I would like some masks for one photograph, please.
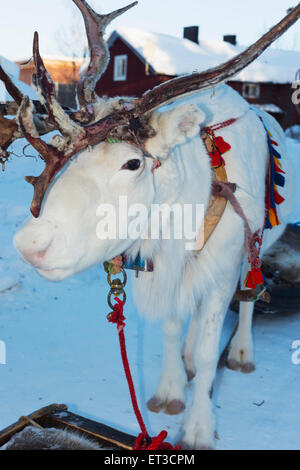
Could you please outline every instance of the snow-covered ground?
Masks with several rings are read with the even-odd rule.
[[[51,283],[39,277],[32,268],[21,261],[12,244],[13,234],[28,215],[33,188],[23,180],[23,175],[38,174],[42,163],[32,158],[14,157],[0,177],[0,339],[6,346],[6,364],[0,364],[0,430],[15,421],[21,416],[53,402],[67,404],[70,410],[133,434],[139,431],[130,404],[127,386],[123,373],[115,327],[105,319],[109,309],[106,302],[108,288],[102,266],[98,266],[60,283]],[[258,315],[254,321],[256,371],[248,376],[225,369],[218,372],[214,397],[217,414],[218,449],[300,449],[299,432],[300,406],[300,366],[292,363],[292,343],[300,338],[300,307],[299,314],[288,316]],[[182,417],[149,413],[144,404],[154,391],[162,357],[162,337],[158,324],[149,324],[139,317],[131,297],[129,280],[125,314],[127,318],[126,332],[128,352],[138,397],[146,424],[152,435],[165,428],[172,442],[177,438]],[[300,144],[289,139],[288,143],[296,166],[295,172],[300,172]],[[228,312],[221,347],[225,344],[236,320],[236,313]],[[299,204],[293,215],[293,221],[300,220]],[[20,154],[23,147],[21,142],[13,149]]]

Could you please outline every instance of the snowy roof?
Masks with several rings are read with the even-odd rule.
[[[42,56],[44,62],[51,61],[56,61],[72,63],[73,62],[77,63],[81,63],[86,59],[83,57],[76,57],[61,55],[55,55],[51,54],[53,55],[43,55],[43,58]],[[23,65],[23,67],[25,62],[25,66],[31,64],[31,61],[28,61],[28,58],[24,58],[16,61],[19,65]]]
[[[20,71],[18,66],[14,63],[10,61],[5,58],[0,56],[0,64],[7,74],[9,75],[13,82],[23,94],[28,96],[30,99],[37,100],[38,96],[33,88],[23,82],[19,80]],[[12,97],[8,94],[2,81],[0,81],[0,102],[13,101]]]
[[[258,107],[258,108],[270,113],[275,113],[282,114],[283,112],[283,110],[278,106],[274,104],[257,104],[256,102],[255,106]]]
[[[124,41],[130,47],[144,60],[146,60],[155,72],[168,75],[178,75],[200,71],[216,66],[230,59],[245,49],[243,46],[234,46],[226,42],[218,40],[201,40],[199,45],[187,39],[182,39],[168,35],[159,33],[153,33],[142,30],[121,27],[114,31],[109,39],[110,47],[118,37],[121,37]],[[290,83],[294,80],[296,72],[300,66],[300,52],[268,48],[261,56],[241,72],[234,77],[235,80],[246,82],[261,82]]]

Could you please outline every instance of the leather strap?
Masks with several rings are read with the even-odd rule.
[[[196,240],[194,252],[195,254],[199,254],[214,231],[224,212],[228,201],[228,193],[232,194],[233,198],[236,185],[228,182],[226,170],[224,166],[217,168],[213,168],[213,186],[208,209],[203,222],[204,226],[201,230]],[[233,300],[248,302],[253,301],[262,300],[269,303],[271,299],[270,295],[263,286],[258,286],[254,289],[236,290]],[[201,136],[208,153],[213,150],[213,143],[207,132],[202,132]],[[230,191],[220,191],[218,187],[218,182],[225,183],[229,190]]]
[[[210,237],[214,231],[224,212],[227,204],[227,199],[216,194],[212,192],[210,200],[208,209],[205,216],[202,227],[196,240],[194,252],[198,254],[203,248],[205,244]],[[224,166],[217,168],[213,168],[213,181],[217,181],[228,182],[226,170]],[[201,137],[203,141],[208,153],[213,150],[213,143],[210,137],[206,132],[202,132]]]

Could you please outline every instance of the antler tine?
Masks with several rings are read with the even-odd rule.
[[[4,169],[4,162],[8,159],[10,154],[7,150],[12,143],[23,136],[16,119],[6,119],[4,116],[0,115],[0,162]],[[0,67],[0,78],[3,82],[8,92],[14,100],[18,108],[22,103],[24,96],[1,66]],[[33,115],[34,122],[39,134],[42,135],[54,130],[53,125],[51,124],[46,116],[36,113],[36,107],[43,108],[40,102],[36,101],[34,105],[35,111]],[[46,111],[39,109],[39,111],[44,113]]]
[[[7,91],[18,105],[20,105],[22,101],[23,97],[23,95],[20,90],[16,87],[11,79],[1,66],[0,67],[0,78],[3,82],[5,85]]]
[[[38,217],[40,210],[42,201],[46,191],[52,179],[61,167],[61,161],[62,153],[58,151],[58,149],[48,144],[41,139],[34,123],[33,112],[33,105],[27,96],[24,96],[18,111],[17,119],[23,135],[26,139],[37,151],[42,157],[46,164],[45,168],[41,175],[37,177],[33,176],[29,176],[25,177],[25,180],[33,185],[34,189],[34,194],[30,210],[31,210],[33,216]]]
[[[4,165],[9,156],[9,152],[6,151],[8,148],[16,139],[21,137],[17,124],[15,119],[7,119],[0,115],[0,162],[4,170]],[[19,106],[22,101],[23,95],[20,90],[16,87],[11,79],[0,65],[0,80],[2,80],[5,86],[7,91]]]
[[[24,179],[34,186],[34,193],[32,203],[30,209],[34,217],[38,217],[40,212],[42,202],[47,189],[53,179],[71,157],[78,151],[87,146],[85,139],[86,131],[81,125],[74,122],[63,109],[56,99],[55,87],[53,81],[44,64],[39,51],[39,40],[38,33],[35,31],[33,45],[33,54],[36,71],[32,78],[34,84],[42,102],[46,109],[50,122],[61,132],[62,136],[58,135],[54,136],[50,144],[45,143],[40,137],[34,121],[33,105],[28,97],[23,97],[22,101],[20,105],[17,118],[23,135],[27,140],[37,151],[41,156],[45,162],[45,168],[39,177],[29,176]]]
[[[40,97],[41,101],[44,105],[47,111],[50,120],[66,139],[66,145],[80,137],[84,137],[85,133],[84,129],[78,124],[73,121],[63,109],[56,99],[55,86],[53,81],[45,66],[39,51],[39,37],[37,32],[34,33],[33,50],[33,54],[36,72],[32,77],[33,84],[34,84]]]
[[[108,14],[104,15],[100,15],[98,16],[102,16],[103,20],[102,19],[103,23],[107,23],[105,25],[105,27],[113,20],[138,4],[138,1],[136,1],[122,8],[116,10]]]
[[[130,4],[125,7],[105,15],[100,15],[93,10],[85,0],[72,0],[80,10],[84,19],[90,52],[90,61],[87,72],[85,74],[79,81],[77,90],[78,100],[81,107],[96,102],[98,98],[95,92],[95,88],[98,81],[106,69],[109,61],[109,52],[108,47],[103,37],[107,25],[114,19],[136,5],[138,2],[136,1]]]

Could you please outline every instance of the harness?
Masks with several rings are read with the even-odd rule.
[[[258,115],[266,132],[269,155],[266,174],[265,215],[265,223],[260,231],[252,232],[245,214],[235,195],[236,184],[228,181],[223,155],[231,149],[231,145],[220,136],[216,136],[216,132],[233,124],[236,120],[235,118],[201,129],[201,137],[209,155],[213,174],[212,190],[208,208],[204,220],[204,235],[199,235],[195,243],[194,255],[199,254],[217,226],[229,201],[236,212],[242,218],[244,225],[244,236],[250,269],[247,275],[244,285],[248,290],[236,290],[235,299],[242,301],[254,301],[261,299],[270,303],[270,296],[264,288],[264,281],[261,269],[260,251],[263,239],[264,230],[280,224],[277,212],[277,206],[285,200],[278,192],[277,186],[284,186],[284,172],[281,167],[281,154],[275,149],[278,145],[265,125],[262,118]],[[152,260],[142,260],[139,254],[135,260],[130,260],[124,254],[105,263],[105,269],[112,274],[117,274],[121,268],[135,270],[137,277],[139,271],[152,272],[154,268]],[[161,165],[153,163],[153,171]]]

